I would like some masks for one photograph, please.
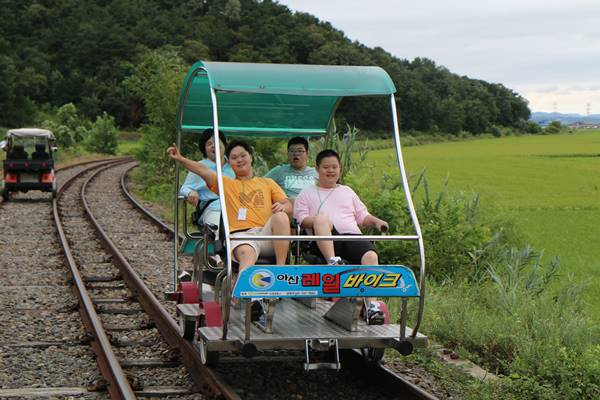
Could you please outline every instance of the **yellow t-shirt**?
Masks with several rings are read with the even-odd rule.
[[[223,175],[224,185],[224,194],[230,231],[235,231],[252,228],[263,227],[272,215],[271,207],[273,203],[283,200],[287,198],[283,191],[272,179],[257,177],[247,180],[233,179]],[[209,188],[213,192],[218,193],[216,176],[214,182]],[[238,219],[244,217],[244,212],[239,209],[246,209],[245,214],[245,219]]]

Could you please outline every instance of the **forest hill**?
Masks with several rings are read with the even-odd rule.
[[[145,117],[142,101],[124,88],[123,82],[144,54],[150,51],[176,50],[181,59],[181,70],[198,60],[348,65],[378,65],[389,73],[398,89],[397,100],[402,130],[482,133],[495,127],[513,127],[526,131],[530,112],[526,100],[503,85],[459,76],[425,58],[417,58],[411,61],[395,57],[380,48],[370,48],[348,39],[343,32],[309,14],[291,12],[287,7],[271,1],[241,0],[221,0],[170,2],[147,0],[132,2],[117,0],[78,2],[63,0],[42,3],[31,0],[4,3],[0,9],[0,99],[0,126],[20,126],[33,123],[37,110],[48,105],[52,108],[71,102],[89,118],[107,111],[120,126],[138,127]],[[338,114],[341,120],[375,131],[391,129],[391,122],[382,104],[386,99],[347,99],[341,105]]]

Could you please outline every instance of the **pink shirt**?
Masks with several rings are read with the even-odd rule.
[[[312,185],[303,189],[294,202],[294,216],[300,225],[306,217],[312,217],[317,215],[318,213],[325,214],[329,217],[338,233],[343,234],[360,234],[361,232],[358,225],[363,223],[364,219],[369,213],[366,207],[356,194],[350,187],[343,185],[339,185],[332,189],[321,188],[316,185]]]

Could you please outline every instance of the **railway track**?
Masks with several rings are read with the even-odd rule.
[[[3,284],[0,288],[0,398],[13,397],[27,398],[39,396],[52,397],[108,398],[105,394],[92,390],[102,380],[78,312],[77,300],[70,288],[70,280],[66,272],[62,253],[52,221],[52,203],[48,193],[30,192],[16,195],[9,202],[0,204],[0,255],[0,278]],[[57,182],[59,186],[82,170],[103,162],[92,162],[57,170]]]
[[[85,167],[71,169],[68,178],[62,171],[59,198],[53,205],[55,221],[69,266],[68,278],[63,269],[63,265],[49,218],[50,204],[43,194],[37,193],[17,196],[10,202],[3,205],[1,216],[8,215],[13,220],[27,220],[23,214],[32,214],[38,218],[29,224],[8,223],[2,225],[16,228],[8,235],[3,235],[2,243],[11,253],[12,265],[20,265],[14,258],[23,255],[30,260],[32,252],[44,254],[31,262],[42,267],[23,274],[13,270],[6,271],[8,275],[18,277],[12,286],[2,290],[2,325],[0,371],[0,398],[11,397],[61,396],[74,397],[107,397],[107,390],[111,398],[164,397],[185,399],[213,397],[218,394],[224,398],[238,398],[233,392],[228,396],[226,386],[206,383],[208,373],[197,373],[195,381],[180,362],[191,357],[179,355],[178,347],[164,340],[138,302],[145,295],[127,288],[122,278],[122,274],[111,261],[113,256],[103,248],[85,212],[86,205],[84,189],[86,183],[100,168],[118,165],[124,161],[117,161],[110,164],[98,163]],[[54,276],[46,277],[44,257],[51,248],[57,258],[53,265],[59,267]],[[56,331],[54,341],[40,340],[34,330],[41,325]],[[33,242],[40,242],[40,238],[50,243],[46,251],[38,252]],[[84,331],[76,313],[79,308],[86,329]],[[175,328],[171,336],[180,336],[168,313],[167,318]],[[76,290],[71,291],[68,285],[71,279]],[[46,285],[39,285],[40,280],[46,280]],[[18,322],[12,314],[19,314]],[[13,295],[22,292],[22,298]],[[40,232],[40,222],[45,230]],[[44,331],[41,337],[48,338]],[[48,356],[55,355],[56,361]]]
[[[351,398],[356,397],[356,377],[362,381],[382,382],[385,387],[383,391],[374,390],[374,398],[393,398],[414,399],[435,399],[436,397],[411,382],[396,372],[380,363],[373,365],[365,365],[362,356],[357,351],[344,351],[342,355],[342,361],[345,368],[342,374],[336,372],[320,371],[324,389],[329,386],[328,380],[336,380],[343,374],[340,384],[348,389],[348,393],[343,391],[332,398]],[[255,363],[262,368],[266,364],[270,364],[264,371],[272,370],[277,372],[272,380],[282,379],[288,382],[299,382],[299,384],[292,384],[285,386],[281,395],[273,393],[271,398],[294,398],[293,393],[288,392],[290,388],[298,392],[294,397],[303,399],[314,398],[321,398],[328,390],[318,390],[312,393],[303,388],[301,382],[309,381],[309,377],[297,368],[303,360],[304,354],[300,353],[284,352],[286,355],[277,354],[275,358],[265,357],[258,357],[249,361],[241,357],[227,357],[223,358],[218,369],[222,376],[226,377],[231,376],[240,377],[245,375],[252,368],[247,368],[249,363]],[[124,196],[131,205],[144,214],[147,219],[157,226],[172,239],[173,230],[144,206],[128,191],[126,183],[126,175],[129,170],[125,170],[120,179],[122,192]],[[266,376],[258,380],[252,378],[252,371],[247,380],[240,380],[259,386],[255,389],[261,394],[261,383],[269,380]],[[163,276],[164,282],[168,282],[170,277],[169,272]],[[318,381],[319,377],[310,376],[310,379],[314,378]],[[236,382],[232,380],[231,384],[236,387]],[[244,392],[247,388],[238,388]],[[370,398],[367,396],[359,396],[363,398]],[[378,395],[384,393],[383,397]]]
[[[12,325],[7,335],[0,333],[0,371],[23,366],[13,352],[25,349],[30,353],[40,353],[30,361],[39,368],[47,368],[48,354],[58,351],[68,373],[60,378],[44,379],[32,376],[30,380],[17,378],[18,373],[0,377],[0,397],[32,397],[36,395],[107,398],[107,389],[112,398],[146,397],[193,398],[217,397],[226,398],[318,399],[329,398],[384,398],[429,399],[433,397],[380,365],[365,366],[357,353],[345,352],[342,372],[322,371],[305,374],[300,367],[301,354],[282,352],[248,360],[227,354],[215,371],[201,365],[198,354],[191,343],[182,339],[175,322],[173,304],[160,302],[162,292],[171,280],[171,246],[169,229],[151,214],[142,219],[124,188],[125,175],[134,163],[119,161],[81,174],[61,189],[56,210],[71,255],[66,257],[80,272],[71,272],[75,287],[82,286],[89,294],[86,329],[82,328],[75,310],[87,308],[77,303],[66,282],[58,243],[54,242],[46,261],[37,261],[45,267],[40,271],[31,266],[29,278],[18,274],[18,266],[9,271],[16,290],[23,293],[23,300],[10,303],[9,296],[1,296],[2,310],[9,309],[18,316],[19,323],[0,312],[0,323]],[[29,227],[30,236],[54,237],[48,215],[42,215],[44,223]],[[31,200],[15,201],[16,206],[49,206],[46,201],[39,201],[34,194]],[[20,254],[18,237],[27,233],[14,232],[7,243],[12,251]],[[36,326],[58,330],[53,336],[38,341]],[[104,340],[101,332],[90,336],[94,323],[104,328]],[[32,281],[39,283],[32,295],[26,285]],[[28,306],[31,298],[42,301],[39,307]],[[21,210],[18,218],[26,219],[31,210]],[[5,210],[0,210],[0,221],[4,227]],[[66,182],[66,172],[58,174],[62,182]],[[61,291],[47,295],[51,291],[60,286]],[[0,293],[13,293],[5,287]],[[103,372],[97,371],[95,359]],[[116,192],[120,181],[123,190]],[[33,322],[33,313],[40,317]],[[66,367],[70,363],[76,367]]]

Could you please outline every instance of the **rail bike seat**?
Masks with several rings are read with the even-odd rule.
[[[305,262],[312,265],[322,265],[327,263],[324,257],[317,251],[315,251],[315,241],[296,241],[297,251],[297,256],[302,258]],[[297,223],[297,235],[303,236],[309,234],[309,230],[301,228]]]
[[[218,226],[211,223],[195,223],[199,230],[198,232],[194,232],[184,238],[179,250],[182,255],[187,256],[194,256],[194,250],[199,242],[205,241],[205,238],[208,238],[208,253],[215,254],[220,254],[223,246],[222,240],[217,240],[215,239]]]
[[[14,145],[12,149],[7,155],[7,159],[12,160],[27,160],[28,158],[28,153],[24,150],[24,146],[22,145]]]
[[[51,158],[49,153],[45,151],[45,145],[41,143],[37,143],[39,144],[35,144],[35,151],[32,153],[31,158],[33,160],[42,160]]]

